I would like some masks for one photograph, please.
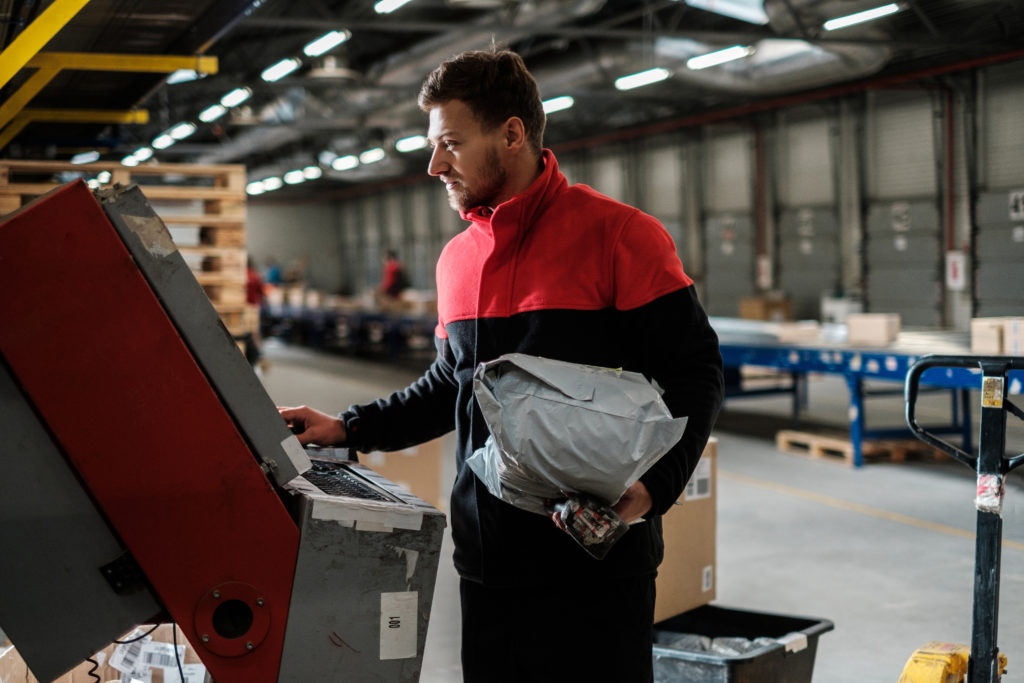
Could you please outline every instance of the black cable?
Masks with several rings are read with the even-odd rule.
[[[150,630],[137,637],[127,640],[115,640],[111,641],[117,644],[128,644],[136,642],[142,639],[151,634],[158,628],[160,624],[154,625]]]
[[[97,682],[95,683],[102,683],[100,676],[96,673],[100,663],[91,656],[86,659],[86,662],[90,663],[93,666],[88,670],[87,674]]]
[[[180,678],[181,683],[186,683],[186,682],[181,659],[178,654],[177,635],[177,628],[176,624],[172,624],[172,634],[174,649],[174,654]]]

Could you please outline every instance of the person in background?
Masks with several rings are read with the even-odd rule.
[[[282,285],[284,281],[281,268],[276,259],[270,257],[266,259],[265,279],[266,283],[275,287]]]
[[[391,299],[395,299],[399,298],[402,292],[409,287],[409,282],[404,267],[398,258],[397,252],[393,249],[388,249],[385,253],[382,278],[378,290],[381,295]]]
[[[246,285],[246,303],[251,306],[261,306],[265,297],[263,280],[255,265],[253,258],[251,256],[247,258]]]
[[[336,417],[308,407],[279,409],[302,443],[351,446],[362,452],[402,449],[455,430],[457,475],[449,505],[455,560],[461,583],[463,677],[470,683],[611,681],[625,683],[651,682],[655,576],[664,551],[661,518],[679,498],[700,457],[718,413],[724,392],[719,343],[666,229],[656,219],[581,184],[569,185],[553,153],[542,145],[545,119],[537,84],[518,55],[505,49],[465,52],[441,64],[423,83],[418,104],[429,115],[428,138],[433,149],[427,171],[443,183],[450,204],[469,224],[444,249],[435,268],[438,294],[437,356],[430,368],[409,386],[375,402],[351,407]],[[664,388],[663,400],[673,415],[689,417],[682,439],[615,503],[613,509],[633,526],[603,560],[593,559],[547,517],[524,511],[492,496],[464,462],[487,439],[488,430],[473,395],[473,373],[479,364],[512,352],[641,372]]]

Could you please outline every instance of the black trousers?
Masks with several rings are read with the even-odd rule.
[[[649,683],[653,681],[652,654],[655,583],[653,575],[618,580],[608,585],[573,586],[570,577],[566,577],[564,586],[536,588],[491,588],[463,579],[460,587],[462,606],[462,662],[464,683]]]

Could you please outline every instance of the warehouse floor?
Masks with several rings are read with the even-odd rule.
[[[973,474],[961,464],[919,458],[905,463],[875,462],[856,470],[832,459],[821,460],[777,450],[774,431],[791,427],[788,397],[735,400],[726,406],[715,432],[718,438],[717,605],[833,620],[836,629],[820,636],[814,670],[814,683],[892,682],[897,679],[909,654],[929,640],[970,643],[975,511]],[[312,352],[270,341],[265,346],[267,364],[262,376],[270,395],[278,405],[306,404],[332,413],[400,388],[420,373],[413,369]],[[1024,478],[1014,472],[1008,479],[1005,505],[999,641],[1010,660],[1005,682],[1024,682],[1024,494]],[[452,683],[460,679],[457,578],[451,565],[451,540],[446,536],[424,657],[423,683]],[[799,429],[846,422],[848,393],[842,379],[827,376],[811,378],[808,410]],[[867,424],[875,427],[903,425],[902,397],[873,398],[868,407]],[[944,396],[924,396],[918,411],[922,421],[946,414],[948,399]],[[1015,454],[1024,450],[1024,428],[1012,417],[1007,446]]]

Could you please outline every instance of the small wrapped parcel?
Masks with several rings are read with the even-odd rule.
[[[673,418],[661,398],[661,389],[639,373],[564,362],[515,353],[479,365],[474,375],[474,392],[491,434],[482,448],[476,450],[466,462],[493,495],[518,507],[542,514],[550,513],[549,499],[562,500],[574,494],[585,494],[611,506],[642,474],[678,442],[684,431],[687,418]]]

